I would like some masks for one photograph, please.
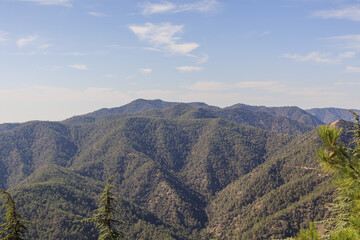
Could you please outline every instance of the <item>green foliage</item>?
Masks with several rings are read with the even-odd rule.
[[[113,224],[121,222],[121,221],[112,218],[114,217],[116,200],[113,195],[114,194],[110,191],[115,187],[110,184],[111,176],[107,181],[105,188],[100,197],[100,202],[99,207],[96,211],[96,214],[91,218],[84,219],[83,222],[89,222],[94,223],[96,227],[100,230],[99,240],[113,240],[124,239],[124,234],[114,228]]]
[[[310,223],[309,228],[305,229],[301,229],[299,233],[297,235],[295,239],[296,240],[319,240],[321,236],[320,235],[317,230],[316,224],[314,223]]]
[[[318,221],[326,217],[328,209],[327,203],[331,202],[333,189],[325,175],[317,168],[316,153],[320,145],[320,140],[315,131],[294,139],[282,148],[271,152],[266,161],[254,169],[248,174],[229,184],[225,189],[218,193],[207,209],[209,216],[209,230],[217,229],[219,236],[225,239],[275,239],[293,236],[309,221]]]
[[[16,204],[9,193],[5,191],[0,189],[0,193],[1,193],[0,197],[4,199],[5,199],[3,204],[2,207],[6,209],[5,214],[5,223],[1,224],[0,227],[3,228],[0,232],[0,236],[4,235],[6,236],[0,239],[4,240],[20,240],[24,239],[24,234],[27,229],[28,228],[24,225],[31,223],[31,222],[24,220],[21,219],[21,215],[17,212],[16,208]]]
[[[81,122],[82,115],[69,124],[49,122],[29,122],[0,133],[0,188],[11,189],[18,205],[25,218],[33,220],[34,224],[28,233],[29,239],[73,239],[96,240],[99,236],[97,229],[91,225],[82,225],[80,219],[89,218],[98,205],[97,198],[103,188],[103,183],[110,174],[114,176],[115,187],[108,190],[117,195],[117,202],[113,202],[114,214],[111,219],[121,219],[123,223],[116,226],[117,231],[125,232],[128,239],[197,239],[263,239],[280,238],[293,236],[310,221],[317,221],[328,217],[328,202],[332,201],[332,189],[327,176],[319,171],[315,157],[320,142],[318,136],[313,132],[294,137],[313,128],[280,115],[302,116],[302,112],[284,108],[278,113],[272,114],[241,109],[221,109],[200,104],[168,104],[157,101],[146,104],[140,100],[124,108],[99,110]],[[278,132],[290,134],[281,136]]]
[[[334,229],[329,234],[331,239],[353,239],[359,239],[360,233],[360,201],[359,197],[360,191],[360,125],[359,116],[353,112],[356,121],[354,130],[351,130],[354,134],[353,148],[345,147],[344,144],[339,141],[341,134],[341,130],[333,126],[323,126],[319,128],[319,133],[324,143],[324,148],[319,151],[319,158],[325,170],[331,173],[334,177],[337,188],[337,194],[336,203],[333,208],[336,216],[332,223]]]
[[[307,112],[296,107],[269,108],[263,107],[252,107],[248,108],[240,107],[236,105],[232,107],[222,109],[217,107],[214,107],[199,103],[200,104],[171,103],[158,100],[149,101],[140,99],[118,108],[102,109],[85,115],[73,117],[64,121],[67,124],[81,124],[95,122],[100,122],[108,120],[120,119],[129,116],[134,116],[153,117],[171,120],[208,119],[213,119],[218,118],[232,121],[239,124],[251,126],[266,130],[275,131],[279,133],[293,135],[299,135],[312,130],[316,126],[323,123]]]
[[[329,239],[332,240],[356,240],[360,239],[359,230],[351,227],[347,227],[340,230],[336,230],[332,232]]]
[[[113,224],[121,222],[120,220],[113,219],[115,211],[115,207],[116,201],[111,190],[115,187],[109,183],[112,178],[109,178],[105,187],[100,197],[100,202],[99,207],[96,211],[96,214],[91,218],[83,220],[86,222],[93,222],[100,231],[98,240],[115,240],[124,239],[124,234],[114,228]]]

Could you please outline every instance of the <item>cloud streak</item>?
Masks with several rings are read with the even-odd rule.
[[[97,17],[107,17],[108,15],[104,13],[98,12],[97,12],[91,11],[93,12],[88,12],[88,16],[89,15]]]
[[[355,52],[346,52],[338,54],[339,55],[335,57],[331,57],[331,54],[327,53],[313,52],[310,53],[306,55],[294,54],[288,54],[290,53],[283,54],[283,57],[286,58],[294,60],[296,62],[308,62],[323,63],[328,64],[341,62],[341,60],[347,58],[351,58],[355,56]]]
[[[152,73],[152,69],[150,68],[140,68],[139,71],[143,74],[148,74]]]
[[[53,44],[51,44],[47,43],[43,44],[37,47],[40,49],[47,49],[51,47],[52,45]]]
[[[87,54],[83,52],[67,52],[62,55],[71,56],[86,56]]]
[[[349,35],[344,35],[329,37],[330,38],[325,38],[325,40],[330,40],[338,42],[342,42],[343,47],[346,48],[358,50],[360,50],[360,34],[353,34]]]
[[[176,5],[170,2],[157,3],[153,3],[147,2],[146,3],[140,4],[140,6],[142,9],[142,14],[147,15],[159,13],[164,13],[174,11],[172,10],[176,9]]]
[[[1,31],[0,29],[0,42],[8,40],[7,37],[7,36],[10,34],[4,31]]]
[[[40,5],[57,5],[69,7],[73,6],[71,4],[71,0],[20,0],[23,1],[28,2],[32,2],[36,3]]]
[[[164,23],[157,25],[151,23],[147,23],[144,25],[130,25],[129,28],[140,40],[146,42],[151,45],[151,48],[171,55],[185,55],[190,56],[192,51],[199,47],[199,44],[195,43],[178,43],[183,33],[183,25],[173,25],[170,23]]]
[[[21,49],[27,46],[38,39],[38,36],[34,35],[33,36],[29,36],[24,38],[18,39],[16,43],[19,49]]]
[[[177,4],[170,2],[166,1],[159,3],[153,3],[147,2],[140,4],[140,8],[142,9],[142,14],[145,15],[157,14],[166,13],[177,13],[189,11],[203,12],[207,12],[215,10],[218,7],[219,3],[215,0],[203,0],[201,1],[197,1],[192,3],[182,4]]]
[[[318,17],[324,19],[328,19],[332,18],[337,19],[346,19],[354,21],[360,21],[360,6],[356,5],[357,6],[351,6],[344,8],[338,9],[326,10],[318,11],[312,14],[313,17]]]
[[[201,64],[202,64],[206,63],[209,59],[209,55],[205,54],[204,54],[200,57],[196,57],[197,59],[196,63],[200,65]]]
[[[87,70],[88,70],[88,65],[82,64],[72,64],[74,65],[69,65],[69,67],[75,69],[80,70],[84,70],[82,71]]]
[[[204,69],[202,67],[194,66],[180,66],[175,68],[178,70],[184,72],[189,72],[200,71]]]
[[[360,73],[360,67],[358,67],[348,66],[346,69],[347,72],[353,72]]]

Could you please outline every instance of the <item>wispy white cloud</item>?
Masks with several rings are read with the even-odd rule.
[[[173,25],[170,23],[164,23],[157,25],[151,23],[147,23],[144,25],[130,25],[129,28],[132,32],[138,36],[141,41],[144,41],[153,46],[150,46],[155,49],[160,50],[167,54],[178,55],[186,55],[190,56],[190,53],[195,49],[199,47],[199,44],[195,43],[177,43],[181,39],[181,35],[183,32],[183,25]]]
[[[158,52],[164,52],[160,49],[159,49],[151,47],[145,47],[142,49],[146,50]]]
[[[329,55],[331,54],[323,54],[319,52],[312,52],[306,55],[294,54],[288,54],[288,53],[283,55],[284,58],[288,58],[298,62],[303,62],[312,61],[318,63],[333,63],[333,60],[329,58]]]
[[[88,70],[88,65],[82,64],[72,64],[74,65],[69,65],[69,67],[74,69],[81,70]]]
[[[206,12],[216,10],[219,4],[216,0],[200,0],[202,1],[197,1],[192,3],[182,4],[176,4],[168,1],[164,1],[160,3],[153,3],[147,2],[140,4],[140,8],[142,9],[142,14],[146,15],[164,13],[176,13],[188,11]]]
[[[71,56],[83,56],[88,55],[86,53],[82,52],[68,52],[64,53],[64,55]]]
[[[196,63],[198,64],[202,64],[206,63],[209,59],[209,55],[205,54],[201,55],[203,56],[197,57],[197,59]]]
[[[264,37],[272,33],[270,32],[272,31],[266,30],[268,31],[261,31],[263,32],[256,31],[248,32],[240,35],[240,37],[247,39],[250,38],[255,38]]]
[[[335,36],[327,38],[323,38],[326,40],[330,40],[338,42],[343,45],[344,48],[354,49],[356,50],[360,50],[360,34],[354,34],[350,35],[345,35]]]
[[[38,39],[38,36],[34,35],[33,36],[29,36],[24,38],[18,39],[16,43],[19,49],[21,49],[25,47]]]
[[[338,58],[342,59],[347,58],[351,58],[355,57],[356,53],[355,52],[347,51],[349,52],[340,53],[338,56]]]
[[[214,10],[219,6],[219,3],[215,0],[201,0],[203,1],[192,2],[194,3],[183,4],[179,4],[177,9],[174,11],[176,12],[193,11],[206,12]]]
[[[46,49],[52,46],[52,44],[46,43],[44,44],[43,44],[37,47],[40,49]]]
[[[360,73],[360,67],[358,67],[348,66],[346,69],[347,72],[355,72]]]
[[[25,51],[27,52],[23,52],[17,53],[17,55],[22,56],[31,56],[38,55],[38,52],[34,51]]]
[[[175,68],[178,70],[184,72],[190,72],[199,71],[203,70],[203,68],[198,66],[180,66]]]
[[[0,29],[0,42],[3,41],[4,41],[8,40],[7,36],[10,34],[4,31],[1,31]]]
[[[88,15],[94,16],[97,17],[107,17],[108,15],[104,13],[100,12],[96,12],[92,11],[87,13],[89,14]]]
[[[33,2],[38,4],[41,5],[58,5],[63,6],[70,7],[72,6],[71,1],[73,0],[19,0],[22,1]]]
[[[106,46],[107,47],[121,49],[129,50],[130,49],[136,49],[139,47],[133,46],[129,46],[117,44],[111,44]]]
[[[148,15],[158,13],[164,13],[172,11],[178,7],[173,3],[170,2],[154,3],[147,2],[145,3],[140,4],[141,9],[142,7],[142,12],[144,15]]]
[[[152,69],[150,68],[140,68],[139,71],[143,74],[148,74],[152,73]]]
[[[297,62],[306,62],[325,63],[337,63],[346,58],[351,58],[355,56],[355,52],[346,52],[338,54],[338,56],[334,57],[333,58],[331,54],[328,53],[312,52],[306,55],[294,54],[289,54],[287,53],[282,56],[285,58],[292,59]]]
[[[327,10],[317,11],[312,14],[313,17],[317,17],[325,19],[335,18],[336,19],[346,19],[356,21],[360,21],[360,6],[358,5],[354,5],[356,6],[351,6],[339,9],[335,9]]]
[[[360,86],[360,81],[357,82],[353,81],[347,82],[349,81],[343,82],[344,81],[340,82],[337,82],[333,85],[338,86],[348,86],[352,87],[356,86]],[[359,67],[359,71],[360,73],[360,69]]]

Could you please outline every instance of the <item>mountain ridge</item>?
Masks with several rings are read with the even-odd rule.
[[[314,108],[310,109],[305,110],[322,121],[328,124],[340,119],[348,121],[352,121],[354,120],[353,115],[348,110],[353,111],[359,115],[360,114],[360,110],[354,109],[331,108],[330,108]]]
[[[96,208],[97,196],[108,177],[113,176],[114,191],[119,201],[117,207],[119,211],[118,218],[125,222],[117,227],[133,239],[212,239],[216,236],[220,239],[258,239],[281,238],[293,236],[310,221],[322,220],[331,217],[328,206],[334,197],[329,178],[322,173],[316,159],[317,150],[322,144],[315,128],[279,114],[309,116],[296,108],[278,108],[253,111],[243,106],[220,108],[200,103],[173,103],[169,106],[156,101],[157,108],[152,108],[137,106],[135,114],[120,113],[99,115],[89,122],[60,122],[34,121],[21,124],[0,132],[0,187],[12,193],[19,206],[19,211],[29,220],[34,220],[36,225],[29,233],[30,239],[96,239],[97,233],[92,226],[73,225],[72,222],[91,215],[91,211]],[[339,120],[336,125],[344,128],[342,139],[345,145],[351,142],[351,137],[347,130],[352,128],[353,123]]]

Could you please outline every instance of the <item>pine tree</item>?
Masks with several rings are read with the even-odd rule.
[[[110,184],[111,176],[107,181],[107,183],[100,197],[100,202],[99,207],[96,211],[95,215],[91,218],[83,220],[83,222],[90,222],[94,224],[100,231],[99,235],[98,240],[114,240],[125,239],[124,235],[121,231],[115,230],[112,224],[122,222],[113,218],[113,216],[116,211],[114,207],[117,202],[113,195],[114,194],[110,191],[115,187]]]
[[[2,229],[0,232],[0,236],[3,235],[7,235],[3,238],[0,239],[2,240],[20,240],[24,239],[24,233],[27,229],[27,227],[23,224],[27,224],[31,223],[31,222],[24,220],[21,219],[21,215],[16,211],[16,204],[9,193],[5,191],[0,189],[0,197],[5,199],[3,204],[2,207],[6,209],[5,212],[5,223],[1,225],[0,226]]]
[[[353,148],[345,147],[339,140],[342,131],[332,126],[323,126],[319,128],[319,133],[324,143],[324,148],[320,150],[319,155],[320,162],[325,170],[333,175],[337,188],[337,194],[336,203],[333,208],[336,214],[333,224],[333,230],[329,233],[330,239],[360,239],[360,125],[359,116],[353,112],[356,120],[354,133],[354,140],[352,144]]]
[[[320,235],[317,231],[316,224],[311,222],[308,229],[301,229],[298,234],[295,240],[319,240],[321,236]]]

